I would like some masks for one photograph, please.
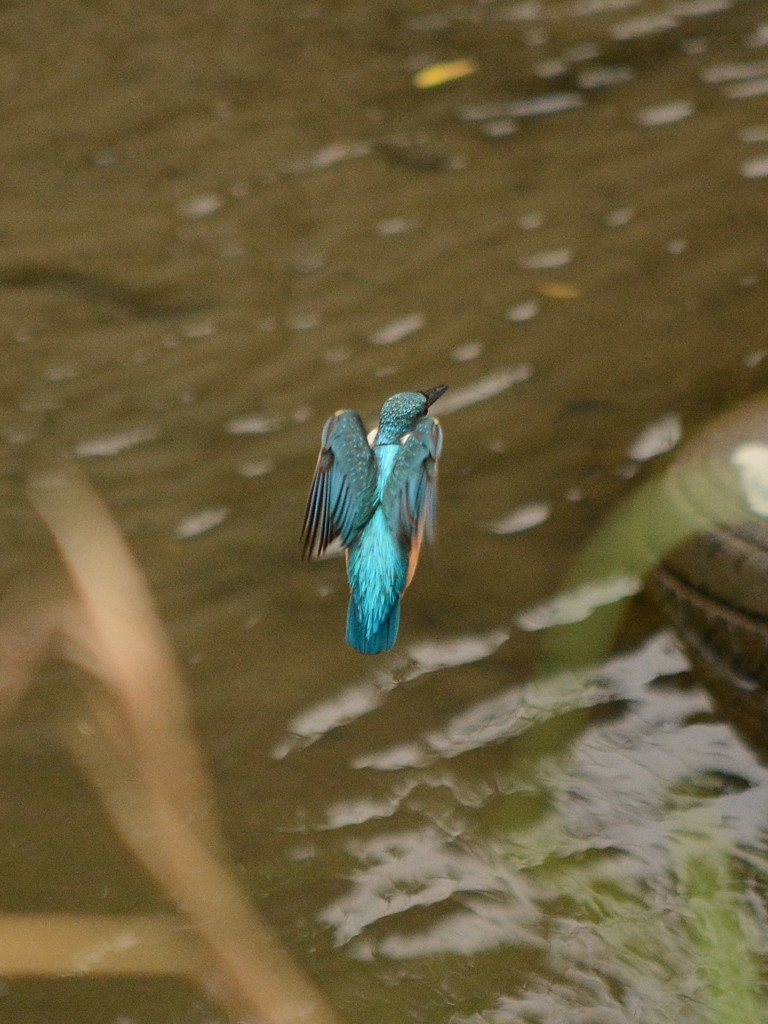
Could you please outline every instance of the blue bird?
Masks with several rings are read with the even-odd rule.
[[[438,420],[427,414],[429,407],[448,389],[446,384],[421,392],[397,393],[386,401],[381,410],[378,429],[368,439],[360,416],[354,410],[340,410],[328,419],[323,430],[321,447],[306,509],[302,531],[304,559],[318,558],[337,537],[346,551],[350,595],[346,632],[347,643],[362,653],[378,653],[393,648],[399,627],[400,598],[414,575],[423,539],[431,540],[435,534],[437,463],[442,447],[442,430]]]

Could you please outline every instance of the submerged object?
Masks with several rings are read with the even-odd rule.
[[[328,419],[323,429],[321,447],[303,521],[303,557],[308,560],[321,555],[336,538],[346,550],[350,594],[345,640],[360,653],[378,653],[392,649],[398,633],[401,596],[413,577],[424,538],[433,540],[436,516],[437,463],[442,449],[442,431],[439,421],[427,413],[430,407],[449,387],[443,384],[423,392],[403,392],[390,397],[382,407],[378,427],[369,440],[358,412],[341,409]]]
[[[652,477],[616,509],[579,554],[558,604],[576,598],[584,604],[584,594],[610,596],[587,607],[585,615],[532,626],[523,618],[523,628],[548,628],[542,643],[542,661],[548,672],[601,662],[612,649],[630,599],[648,583],[648,591],[681,640],[694,667],[722,714],[768,760],[768,395],[761,394],[714,420],[680,450],[660,475]]]
[[[758,734],[765,746],[765,730],[768,723],[768,400],[762,395],[719,418],[699,434],[667,471],[666,489],[677,515],[691,523],[690,535],[664,554],[652,577],[652,588],[698,666],[702,667],[709,687],[719,703],[753,740]]]

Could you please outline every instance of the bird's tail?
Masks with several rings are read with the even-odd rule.
[[[400,602],[396,602],[389,614],[379,625],[378,629],[374,633],[369,635],[365,630],[360,618],[354,596],[352,594],[349,601],[346,632],[346,642],[361,653],[372,654],[388,651],[393,647],[398,633],[400,614]]]

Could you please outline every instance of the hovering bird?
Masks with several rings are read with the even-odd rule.
[[[438,420],[427,413],[430,406],[448,389],[446,384],[421,392],[398,393],[388,399],[381,409],[379,427],[367,437],[360,415],[352,410],[340,410],[327,420],[303,522],[304,559],[318,558],[337,537],[346,551],[348,577],[351,591],[346,628],[346,643],[362,653],[389,651],[395,643],[399,624],[401,596],[414,575],[423,539],[433,539],[436,515],[437,462],[442,449],[442,430]]]

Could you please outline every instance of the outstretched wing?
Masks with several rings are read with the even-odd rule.
[[[382,507],[390,524],[410,552],[407,582],[410,583],[417,564],[423,539],[433,540],[436,520],[437,464],[442,448],[442,431],[439,421],[432,417],[423,417],[403,442],[394,460],[382,497]]]
[[[376,485],[376,464],[360,417],[354,410],[341,410],[330,417],[324,426],[320,451],[304,517],[302,536],[304,541],[303,557],[308,560],[321,555],[334,539],[339,538],[345,547],[349,545],[358,529],[367,521],[373,509]]]

